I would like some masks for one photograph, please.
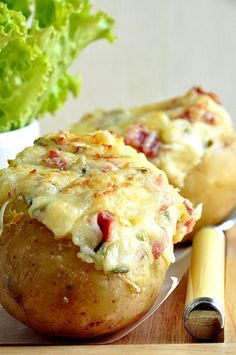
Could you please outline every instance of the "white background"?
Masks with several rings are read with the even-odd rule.
[[[116,42],[112,44],[102,41],[91,44],[71,67],[72,72],[80,71],[83,81],[80,97],[76,99],[70,98],[62,110],[58,111],[55,117],[48,116],[40,121],[42,133],[68,128],[71,123],[77,121],[82,113],[93,110],[98,107],[109,108],[120,106],[127,106],[140,105],[157,101],[161,99],[182,94],[194,85],[201,85],[207,90],[211,90],[217,93],[222,100],[225,107],[230,113],[236,125],[236,0],[91,0],[95,9],[102,9],[112,16],[116,21],[115,32],[117,36]]]

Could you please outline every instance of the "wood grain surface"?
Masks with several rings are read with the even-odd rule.
[[[219,354],[225,353],[230,354],[236,354],[236,288],[235,284],[236,278],[236,227],[227,236],[226,278],[226,301],[225,305],[226,317],[226,323],[224,331],[211,341],[211,344],[198,341],[189,335],[184,328],[182,318],[184,306],[187,280],[186,274],[177,288],[153,316],[132,332],[125,337],[110,345],[104,346],[69,346],[21,347],[14,346],[0,347],[0,355],[13,355],[15,354],[24,355],[35,353],[34,355],[60,354],[64,355],[69,353],[72,354],[117,354],[123,351],[129,354],[140,354],[138,353],[152,354],[156,353],[161,354],[188,354],[186,353],[196,354],[200,352],[206,355],[214,353]]]
[[[225,306],[226,314],[226,320],[224,342],[231,343],[236,342],[236,228],[230,232],[229,234],[228,232],[227,241],[226,268],[226,302]],[[236,355],[236,350],[235,353]]]
[[[236,354],[236,343],[226,344],[222,343],[222,344],[201,344],[158,344],[152,345],[148,344],[138,345],[118,345],[114,346],[110,345],[88,346],[71,346],[31,347],[33,346],[25,347],[8,347],[0,348],[1,355],[66,355],[85,355],[110,355],[123,354],[127,355],[129,354],[134,355],[138,354],[147,355],[190,355],[209,355]]]

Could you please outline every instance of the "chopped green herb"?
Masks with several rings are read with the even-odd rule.
[[[107,253],[107,248],[108,250],[109,246],[106,242],[103,241],[99,243],[99,244],[94,248],[98,250],[94,251],[96,250],[93,251],[97,252],[104,257],[105,257]],[[101,246],[100,244],[101,243]]]
[[[139,232],[136,236],[137,239],[143,241],[144,241],[144,235],[140,233]]]
[[[164,211],[165,218],[166,217],[169,221],[171,219],[170,214],[168,210]]]
[[[129,268],[128,268],[124,266],[119,266],[121,267],[118,267],[114,269],[111,270],[111,272],[116,273],[125,273],[129,272]]]
[[[213,145],[213,141],[211,140],[209,140],[206,144],[207,149],[208,148],[212,146]]]
[[[47,139],[43,137],[41,137],[37,139],[34,141],[35,146],[36,145],[41,146],[45,146],[45,147],[49,145],[50,144],[50,140]]]

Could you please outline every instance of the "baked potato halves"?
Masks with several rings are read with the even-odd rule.
[[[169,264],[174,260],[173,243],[181,240],[184,235],[192,229],[200,213],[169,184],[165,174],[148,161],[143,154],[139,154],[132,148],[124,144],[122,139],[108,132],[101,131],[85,135],[76,135],[64,132],[45,136],[37,140],[34,147],[27,148],[13,160],[8,168],[0,171],[0,194],[2,229],[0,240],[0,300],[4,308],[15,317],[38,331],[49,334],[71,337],[91,337],[111,333],[133,322],[149,309],[159,292]]]
[[[183,96],[160,103],[126,110],[121,109],[108,111],[98,110],[93,113],[83,116],[81,120],[70,129],[74,132],[86,132],[96,129],[107,129],[112,130],[123,136],[125,143],[146,154],[147,158],[166,173],[171,184],[179,188],[182,195],[188,198],[196,205],[201,202],[203,203],[203,216],[198,223],[198,227],[204,224],[211,224],[218,223],[226,217],[236,204],[236,136],[229,116],[220,104],[219,100],[215,94],[206,92],[200,88],[196,87]]]

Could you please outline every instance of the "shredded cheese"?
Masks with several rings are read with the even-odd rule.
[[[0,200],[4,200],[4,196],[11,190],[12,199],[20,197],[27,204],[29,216],[38,220],[54,233],[55,238],[59,240],[65,238],[70,239],[78,248],[78,257],[85,262],[94,264],[97,269],[107,272],[117,272],[131,275],[133,271],[143,258],[149,264],[155,263],[157,258],[162,254],[167,263],[174,262],[173,245],[173,239],[181,240],[187,230],[185,225],[191,217],[196,221],[199,217],[188,211],[185,205],[184,200],[168,182],[166,175],[147,160],[144,154],[140,154],[132,148],[124,144],[123,139],[107,131],[99,131],[94,133],[83,135],[76,135],[65,132],[47,135],[36,141],[35,146],[27,148],[12,161],[9,167],[0,171]],[[4,209],[9,202],[5,201],[1,211],[1,229],[2,231]]]

